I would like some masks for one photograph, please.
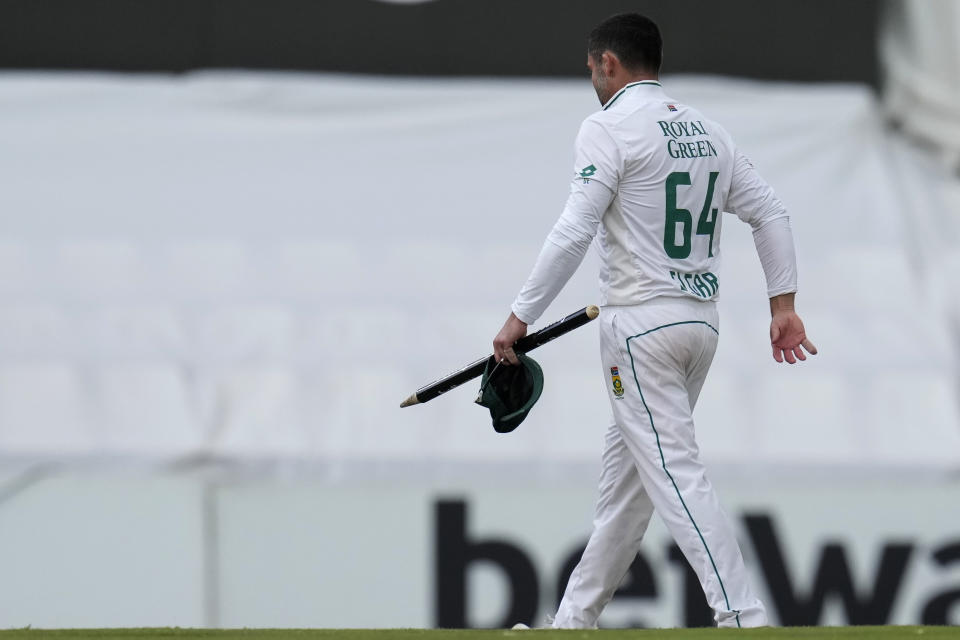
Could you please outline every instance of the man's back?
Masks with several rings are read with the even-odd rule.
[[[578,170],[578,180],[598,180],[615,194],[598,230],[598,244],[603,260],[601,279],[601,304],[624,305],[638,303],[659,296],[716,299],[719,291],[718,274],[722,213],[730,190],[736,152],[728,133],[694,109],[667,96],[656,81],[646,81],[628,84],[610,99],[602,110],[585,119],[577,142],[578,163],[597,158]]]

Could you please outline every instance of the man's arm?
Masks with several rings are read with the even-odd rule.
[[[755,243],[767,283],[771,314],[770,336],[774,359],[779,362],[795,363],[806,358],[803,349],[815,355],[817,350],[813,343],[807,338],[802,320],[795,310],[795,296],[797,289],[797,272],[793,238],[786,209],[775,195],[770,187],[759,175],[746,157],[737,151],[732,182],[727,204],[729,210],[752,226]]]
[[[597,232],[601,219],[615,196],[622,168],[622,156],[616,142],[600,124],[588,118],[581,127],[576,144],[576,173],[563,213],[547,237],[531,273],[511,307],[511,312],[502,328],[493,341],[494,355],[498,361],[514,364],[518,362],[512,347],[515,341],[527,334],[527,326],[535,322],[577,269]]]
[[[601,218],[614,195],[606,186],[598,183],[594,185],[574,185],[563,213],[546,239],[531,273],[511,307],[511,312],[502,328],[493,341],[494,355],[499,362],[505,360],[510,364],[517,364],[517,359],[512,347],[514,342],[525,335],[529,324],[534,323],[560,291],[579,266],[595,235]]]

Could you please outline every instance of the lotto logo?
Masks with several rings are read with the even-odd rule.
[[[578,176],[583,180],[584,184],[588,183],[591,176],[595,175],[597,171],[596,167],[592,163],[579,172]]]

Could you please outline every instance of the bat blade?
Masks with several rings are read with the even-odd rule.
[[[525,353],[537,348],[595,319],[599,314],[599,308],[594,305],[590,305],[518,340],[514,346],[514,350]],[[473,379],[481,376],[490,356],[488,355],[442,378],[419,389],[400,404],[401,408],[424,403]]]

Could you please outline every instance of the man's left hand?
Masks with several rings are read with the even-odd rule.
[[[812,355],[817,355],[817,350],[813,343],[807,338],[802,320],[793,310],[781,310],[774,313],[771,321],[770,336],[774,359],[778,362],[786,362],[793,365],[799,360],[806,360],[805,350]]]

